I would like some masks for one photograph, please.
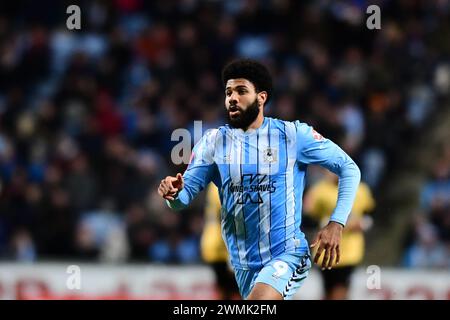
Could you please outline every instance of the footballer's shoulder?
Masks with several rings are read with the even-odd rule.
[[[217,130],[215,131],[215,135],[218,136],[225,135],[227,131],[229,131],[233,129],[233,128],[228,125],[229,124],[225,124],[221,126],[220,126],[214,130]]]
[[[225,124],[220,126],[216,129],[220,132],[221,131],[223,131],[231,129],[230,125],[229,124]]]
[[[295,135],[296,131],[296,126],[297,121],[292,121],[284,120],[276,118],[269,118],[270,120],[270,130],[277,129],[279,130],[288,136],[290,136]]]
[[[220,133],[221,133],[221,128],[223,127],[218,127],[220,128],[211,128],[207,130],[204,134],[208,141],[211,140],[215,140]]]
[[[300,120],[295,120],[291,122],[295,127],[297,131],[299,131],[301,133],[306,133],[312,128],[311,125],[305,122],[303,122]]]
[[[286,126],[293,126],[299,123],[302,123],[298,120],[285,120],[277,118],[267,117],[267,118],[270,122],[272,126],[283,128]]]
[[[283,120],[281,119],[269,117],[266,117],[267,120],[271,130],[276,129],[278,129],[284,131],[285,126],[288,121]]]

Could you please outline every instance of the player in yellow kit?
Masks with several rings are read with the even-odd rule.
[[[220,216],[221,206],[217,187],[214,184],[210,183],[207,189],[206,197],[205,216],[205,224],[201,239],[201,252],[203,260],[213,268],[216,279],[216,283],[219,294],[219,299],[223,300],[234,299],[239,299],[239,293],[236,281],[232,272],[228,265],[228,256],[227,249],[222,238]]]
[[[367,184],[361,182],[357,191],[353,207],[346,226],[343,231],[340,247],[340,263],[330,270],[321,269],[321,273],[324,284],[325,294],[325,299],[334,299],[338,300],[347,299],[351,275],[355,267],[363,260],[365,244],[363,232],[370,227],[371,219],[365,214],[373,210],[375,203],[370,189]],[[321,227],[328,222],[330,213],[334,210],[338,193],[338,177],[332,173],[324,170],[324,178],[311,187],[305,195],[304,209],[306,213],[319,222]],[[323,255],[317,264],[321,267]]]

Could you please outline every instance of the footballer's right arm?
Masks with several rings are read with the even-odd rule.
[[[201,165],[199,166],[191,166],[182,176],[179,172],[176,177],[169,176],[162,180],[159,188],[158,189],[158,193],[165,199],[167,204],[171,209],[178,210],[186,208],[190,203],[205,187],[212,179],[212,165]]]
[[[183,177],[179,172],[176,177],[168,176],[165,179],[161,180],[161,182],[158,188],[158,192],[160,196],[167,200],[173,201],[177,195],[179,191],[183,189],[184,185],[184,181]]]
[[[192,152],[191,160],[185,173],[182,176],[179,172],[176,177],[169,176],[162,180],[157,192],[165,199],[168,206],[175,210],[180,210],[186,208],[195,197],[200,192],[212,181],[214,173],[214,162],[213,160],[215,132],[210,131],[202,137],[202,139],[197,143]]]
[[[158,188],[159,195],[163,197],[166,201],[167,205],[172,209],[176,210],[180,210],[188,206],[190,200],[186,197],[186,193],[184,190],[184,178],[179,172],[176,177],[168,176],[162,180]]]

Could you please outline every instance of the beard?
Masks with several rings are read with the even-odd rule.
[[[255,101],[252,103],[244,110],[236,106],[230,106],[228,110],[227,109],[228,122],[233,128],[246,129],[255,121],[259,113],[259,108],[257,99],[255,97]],[[230,111],[235,111],[238,110],[240,111],[239,115],[232,117],[230,115]]]

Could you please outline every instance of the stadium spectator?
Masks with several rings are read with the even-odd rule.
[[[81,30],[68,31],[66,27],[66,1],[55,1],[49,6],[26,0],[0,2],[0,259],[8,259],[18,247],[34,248],[33,259],[70,259],[79,254],[77,227],[83,219],[83,213],[99,211],[102,199],[113,198],[117,206],[117,215],[123,219],[130,248],[128,261],[156,261],[151,248],[162,241],[180,252],[188,248],[192,258],[178,256],[169,261],[198,261],[199,230],[185,222],[191,220],[200,223],[203,210],[201,199],[177,220],[160,221],[167,213],[149,190],[154,183],[176,169],[170,160],[170,151],[177,142],[171,141],[171,133],[178,128],[192,128],[194,120],[204,120],[204,130],[224,123],[222,108],[220,85],[215,80],[226,61],[241,55],[256,57],[268,65],[275,76],[276,104],[267,106],[268,115],[289,120],[299,119],[324,129],[321,133],[333,140],[342,140],[362,170],[363,178],[377,196],[383,196],[382,184],[388,172],[395,168],[404,150],[424,128],[430,115],[448,102],[450,91],[450,69],[448,61],[449,7],[447,1],[429,2],[383,1],[379,3],[383,14],[382,29],[375,32],[365,28],[364,16],[367,5],[364,1],[336,2],[272,1],[79,1],[83,17]],[[439,183],[432,178],[423,193],[424,214],[430,216],[439,238],[448,239],[449,212],[438,202],[432,202]],[[93,259],[100,259],[100,255],[84,252]],[[181,231],[176,239],[167,235]],[[200,90],[204,95],[193,94]]]

